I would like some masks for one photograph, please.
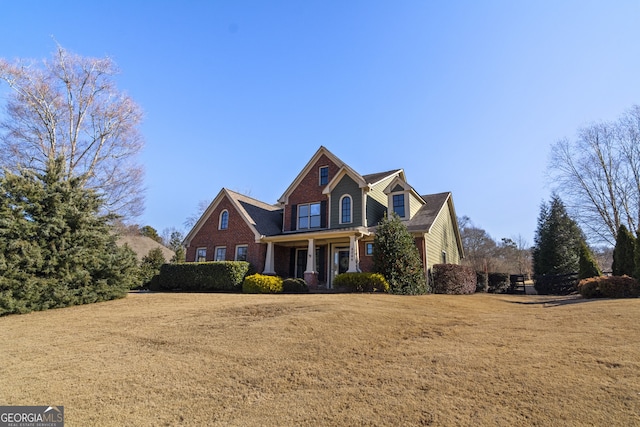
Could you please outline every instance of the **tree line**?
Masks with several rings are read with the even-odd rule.
[[[520,274],[530,276],[532,272],[531,259],[531,247],[525,238],[520,235],[511,238],[493,239],[486,230],[474,224],[468,216],[461,216],[458,220],[465,256],[462,263],[473,268],[476,272]]]

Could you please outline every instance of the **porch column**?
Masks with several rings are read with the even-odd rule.
[[[265,263],[265,268],[263,272],[263,274],[268,275],[275,275],[274,267],[273,244],[273,242],[267,242],[267,247]]]
[[[317,273],[315,270],[316,266],[315,253],[315,246],[314,239],[308,239],[307,260],[306,269],[304,273],[304,279],[308,286],[312,289],[317,289],[319,284],[318,279]]]
[[[350,236],[349,259],[349,266],[347,272],[349,273],[360,272],[359,265],[359,253],[358,240],[355,235]]]
[[[307,261],[306,265],[306,269],[304,273],[314,273],[316,264],[315,261],[315,248],[314,239],[308,239]]]

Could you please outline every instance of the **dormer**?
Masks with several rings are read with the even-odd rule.
[[[396,176],[385,189],[384,192],[387,196],[387,216],[391,217],[394,212],[399,216],[401,220],[410,220],[425,202],[420,196],[401,176]]]

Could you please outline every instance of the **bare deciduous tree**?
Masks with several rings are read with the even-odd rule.
[[[561,195],[567,206],[588,236],[597,243],[614,244],[618,229],[622,223],[630,230],[637,230],[640,223],[640,106],[634,106],[617,121],[597,123],[580,129],[575,140],[563,139],[553,145],[550,159],[549,174],[554,184],[556,193]]]
[[[91,58],[75,55],[58,46],[51,59],[38,63],[32,61],[18,60],[12,63],[0,57],[0,77],[11,89],[5,108],[6,114],[0,122],[0,164],[10,170],[23,167],[42,171],[51,159],[62,156],[65,160],[65,177],[82,177],[85,187],[94,189],[105,198],[105,210],[129,217],[141,215],[143,207],[143,171],[135,158],[142,148],[143,142],[138,129],[142,115],[140,107],[128,96],[117,89],[114,83],[117,67],[110,58]]]
[[[465,257],[462,263],[471,267],[478,272],[498,272],[531,275],[531,249],[525,238],[520,235],[513,238],[504,238],[498,243],[483,229],[474,225],[469,216],[464,216],[457,219],[460,226],[462,240],[465,253]]]

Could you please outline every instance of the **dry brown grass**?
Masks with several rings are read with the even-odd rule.
[[[0,405],[64,405],[67,426],[223,425],[396,425],[558,425],[640,425],[640,300],[573,300],[558,297],[481,295],[404,297],[385,295],[282,295],[272,296],[220,294],[131,294],[124,300],[0,318]]]

